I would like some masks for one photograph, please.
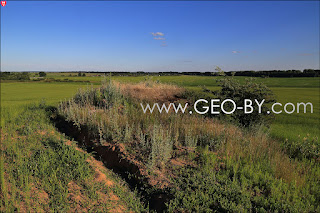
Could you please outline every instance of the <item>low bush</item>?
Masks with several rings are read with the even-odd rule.
[[[172,189],[173,198],[168,205],[169,212],[265,212],[316,212],[320,210],[318,199],[319,193],[310,194],[312,188],[303,189],[298,187],[294,184],[289,184],[281,180],[275,178],[267,172],[261,166],[247,163],[243,161],[235,161],[230,158],[222,159],[215,154],[206,151],[202,151],[197,161],[200,166],[196,168],[184,168],[178,171],[174,181],[175,185]],[[302,198],[298,194],[303,196]]]
[[[287,139],[283,142],[282,146],[286,151],[289,156],[293,158],[303,159],[304,158],[311,159],[320,160],[320,142],[318,138],[316,137],[310,137],[308,134],[307,136],[303,138],[299,136],[299,140],[292,141]]]
[[[221,90],[213,91],[206,89],[203,91],[213,94],[217,98],[221,100],[230,99],[234,101],[237,107],[242,107],[243,110],[236,110],[230,115],[220,113],[221,117],[227,118],[244,127],[251,127],[259,125],[264,125],[268,126],[273,118],[271,111],[271,104],[275,102],[275,98],[273,93],[268,87],[261,83],[257,83],[254,79],[247,79],[246,84],[240,84],[240,82],[231,77],[226,77],[218,81],[220,87],[221,85]],[[245,113],[244,109],[245,101],[246,99],[251,101],[251,104],[254,110],[250,113]],[[234,108],[233,104],[228,102],[224,107],[225,110],[229,112]],[[259,104],[263,103],[260,110],[256,102],[257,100]],[[249,112],[251,110],[248,108]]]

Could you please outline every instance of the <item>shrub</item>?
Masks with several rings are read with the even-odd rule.
[[[173,197],[168,204],[169,212],[317,212],[319,208],[316,203],[317,195],[306,194],[302,197],[297,196],[298,188],[293,184],[289,184],[273,177],[260,165],[246,164],[243,160],[220,159],[214,154],[204,150],[199,155],[198,165],[202,165],[196,168],[183,168],[177,172],[174,181],[175,186],[171,191]],[[315,186],[315,190],[319,189]]]
[[[221,90],[217,91],[212,91],[208,90],[206,91],[212,93],[221,100],[231,99],[235,102],[237,107],[244,107],[244,100],[249,98],[252,102],[252,106],[254,109],[252,113],[245,113],[244,110],[236,110],[230,115],[223,114],[224,117],[229,116],[227,117],[244,127],[250,127],[262,124],[266,125],[270,124],[273,117],[270,113],[271,111],[270,107],[275,101],[273,92],[266,86],[261,83],[256,83],[253,78],[247,79],[245,84],[241,84],[235,79],[227,77],[217,81],[221,87]],[[225,111],[231,111],[234,106],[228,102],[224,106]],[[259,108],[255,102],[256,99],[260,103],[264,100],[263,104],[261,107],[261,112],[259,112]]]
[[[44,72],[39,72],[39,77],[46,77],[47,74]]]
[[[151,145],[150,166],[152,167],[157,166],[161,168],[165,166],[164,165],[168,160],[171,156],[171,154],[173,146],[172,141],[170,137],[170,132],[163,129],[161,126],[155,125],[153,128],[153,130],[151,138]]]
[[[286,139],[282,145],[286,151],[289,156],[293,158],[298,158],[300,159],[305,158],[312,159],[310,158],[316,159],[320,159],[320,142],[317,137],[311,137],[308,133],[307,136],[302,138],[299,135],[299,139],[295,141],[293,141]]]

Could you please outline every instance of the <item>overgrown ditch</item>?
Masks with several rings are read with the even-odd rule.
[[[92,134],[87,126],[81,124],[80,128],[70,121],[67,121],[63,116],[59,115],[56,107],[48,107],[46,110],[51,121],[60,132],[78,142],[78,144],[88,152],[92,154],[98,160],[102,161],[107,168],[112,170],[127,182],[131,189],[132,190],[137,190],[146,206],[148,206],[150,211],[163,212],[167,209],[166,204],[172,196],[170,193],[168,188],[164,189],[160,189],[156,186],[151,184],[141,170],[141,169],[137,163],[126,156],[122,147],[118,145],[103,143],[103,146],[99,142],[99,136]]]

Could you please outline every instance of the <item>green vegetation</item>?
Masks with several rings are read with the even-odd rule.
[[[32,83],[1,83],[1,129],[0,192],[0,212],[53,212],[82,211],[133,211],[137,212],[145,210],[134,192],[131,192],[127,185],[111,171],[102,169],[96,164],[94,159],[89,155],[77,150],[71,141],[59,132],[49,120],[46,110],[47,106],[42,99],[46,98],[52,106],[56,105],[61,99],[67,98],[76,92],[77,88],[85,86],[84,84]],[[97,174],[105,178],[101,180],[97,179]],[[34,103],[40,101],[40,105]]]
[[[274,177],[273,165],[267,163],[267,161],[261,157],[255,161],[248,161],[248,159],[240,157],[234,158],[226,156],[221,158],[205,149],[200,152],[197,162],[200,166],[196,168],[184,168],[180,170],[174,181],[176,187],[172,190],[175,198],[169,202],[169,212],[174,211],[183,211],[188,210],[194,212],[298,212],[319,212],[319,180],[313,179],[320,173],[319,165],[312,162],[306,163],[304,169],[308,169],[309,174],[306,178],[304,183],[295,182],[288,183],[286,180],[280,179]],[[290,174],[296,177],[297,174]],[[272,162],[276,164],[281,162]],[[283,173],[290,172],[288,170]]]
[[[284,104],[288,102],[296,103],[299,102],[312,102],[315,111],[311,114],[309,110],[306,114],[299,114],[295,113],[290,115],[284,113],[275,115],[275,121],[273,121],[269,134],[273,137],[284,142],[287,138],[289,142],[301,140],[309,134],[310,138],[319,137],[320,133],[319,127],[320,113],[320,78],[309,78],[256,78],[256,83],[263,83],[272,90],[275,95],[277,102]],[[216,80],[222,79],[223,77],[191,76],[153,76],[152,80],[164,83],[176,84],[196,92],[199,93],[198,97],[205,97],[206,95],[201,92],[204,85],[207,89],[214,90],[220,89]],[[147,78],[142,76],[134,77],[120,77],[116,76],[112,79],[126,83],[137,83],[145,80]],[[246,82],[247,77],[241,77],[235,76],[234,79],[238,80],[242,85]]]
[[[157,115],[151,116],[143,113],[139,103],[121,93],[119,88],[111,82],[108,82],[98,89],[91,88],[87,90],[80,90],[72,99],[62,103],[59,107],[59,111],[67,120],[72,122],[79,127],[86,125],[89,129],[91,134],[96,134],[100,135],[100,143],[112,141],[116,143],[130,143],[131,150],[127,150],[131,153],[139,153],[137,157],[146,164],[149,164],[153,168],[167,161],[171,156],[171,151],[173,144],[173,139],[179,136],[184,137],[188,127],[183,124],[182,117],[176,116],[169,120],[168,115],[164,116]],[[147,96],[155,95],[155,91],[162,93],[164,88],[153,85],[153,89]],[[170,131],[169,128],[164,132],[162,126],[179,126],[180,132]],[[168,89],[171,93],[178,94],[180,90],[170,85]],[[126,92],[132,93],[131,87]]]
[[[46,72],[39,72],[39,77],[46,77],[47,73],[46,75]]]
[[[46,100],[47,104],[56,104],[65,99],[70,97],[75,94],[78,89],[82,87],[87,87],[89,83],[67,83],[63,82],[59,83],[55,82],[51,83],[39,82],[12,82],[8,83],[1,83],[1,106],[6,107],[11,107],[20,105],[24,105],[30,103],[38,102],[40,100]]]
[[[30,80],[30,73],[26,72],[0,72],[1,81],[2,80],[13,80],[17,81],[15,80],[23,81]]]
[[[156,174],[162,173],[163,177],[173,172],[175,178],[171,180],[173,185],[172,189],[173,198],[168,204],[170,211],[234,211],[238,210],[247,211],[312,211],[319,211],[319,186],[320,168],[317,161],[312,158],[320,155],[309,156],[301,152],[302,160],[295,160],[280,150],[279,144],[266,136],[261,130],[247,131],[236,126],[213,119],[195,115],[168,113],[151,113],[144,114],[138,102],[159,102],[157,89],[165,92],[165,88],[170,87],[171,95],[177,97],[182,94],[179,89],[172,86],[146,82],[143,84],[134,85],[126,84],[118,86],[109,81],[100,88],[80,91],[73,98],[61,104],[59,111],[67,120],[72,122],[80,128],[88,127],[88,134],[97,135],[102,146],[106,143],[122,144],[130,155],[137,161],[141,162],[142,168],[147,169],[151,179],[156,178]],[[195,165],[191,167],[185,166],[175,169],[172,163],[173,158],[176,162],[183,160],[186,165]],[[135,93],[139,87],[140,94],[149,93],[148,100]],[[318,154],[320,146],[315,146],[314,150]],[[180,153],[183,149],[187,150],[184,155]]]
[[[169,211],[209,212],[213,211],[294,212],[320,212],[320,172],[319,161],[320,79],[316,78],[258,78],[254,81],[267,85],[275,95],[277,102],[284,103],[311,102],[314,107],[314,113],[277,114],[269,129],[264,128],[247,130],[223,120],[188,114],[143,114],[139,102],[147,103],[173,101],[181,103],[199,97],[214,97],[210,91],[221,89],[216,81],[224,77],[200,76],[114,76],[112,79],[123,84],[106,82],[100,88],[101,80],[105,77],[90,73],[80,76],[76,73],[47,73],[46,80],[16,82],[17,78],[7,78],[1,84],[1,159],[0,170],[1,192],[0,196],[2,212],[23,211],[87,211],[119,210],[126,211],[146,211],[135,192],[131,192],[126,183],[111,171],[106,169],[101,172],[115,184],[110,186],[97,181],[96,167],[89,160],[91,156],[77,150],[75,144],[57,130],[49,120],[46,108],[58,106],[61,100],[60,113],[80,128],[87,126],[101,144],[110,143],[123,146],[130,157],[140,162],[148,177],[160,186],[154,188],[169,194],[173,197],[166,203]],[[246,82],[247,77],[234,76],[241,86]],[[117,196],[116,202],[108,196]],[[32,72],[31,79],[36,76]]]
[[[320,131],[318,127],[319,123],[320,115],[320,92],[319,88],[272,88],[276,96],[276,100],[281,103],[285,103],[290,102],[294,103],[303,102],[311,102],[313,105],[313,114],[308,109],[307,113],[299,113],[287,114],[283,113],[275,116],[275,120],[271,127],[271,132],[272,136],[283,139],[297,139],[298,136],[303,137],[307,136],[308,133],[313,137],[320,135]]]
[[[235,112],[230,115],[221,114],[221,116],[232,118],[230,120],[237,124],[239,124],[244,127],[250,128],[259,125],[269,125],[272,117],[267,113],[272,110],[270,109],[270,105],[275,102],[274,95],[270,89],[261,83],[257,83],[252,79],[248,79],[245,84],[241,84],[236,80],[232,78],[226,78],[218,81],[221,87],[221,90],[211,91],[205,88],[205,92],[211,93],[217,98],[221,100],[229,99],[233,100],[237,107],[241,107],[244,109],[244,103],[246,99],[251,100],[252,109],[252,113],[248,114],[245,113],[244,110],[235,110]],[[235,108],[232,104],[227,105],[223,108],[229,112]],[[256,100],[259,104],[263,104],[260,109],[257,107]],[[247,110],[250,111],[250,109]]]
[[[101,211],[102,209],[127,208],[137,211],[142,208],[141,204],[129,190],[129,189],[120,185],[111,187],[95,180],[96,177],[93,166],[87,160],[90,156],[79,151],[67,144],[68,140],[58,133],[54,127],[50,124],[49,119],[45,112],[46,105],[42,104],[38,105],[31,105],[17,109],[12,112],[8,108],[2,109],[2,117],[6,122],[2,128],[1,137],[2,146],[1,161],[1,211],[6,212],[19,211],[17,212],[34,211],[69,211],[89,209],[95,211]],[[123,199],[116,201],[105,197],[114,194]],[[113,175],[105,173],[110,180],[119,182],[119,179]]]
[[[203,76],[181,75],[176,76],[164,75],[162,76],[156,75],[150,76],[154,81],[158,81],[162,83],[177,84],[177,85],[189,88],[196,88],[200,86],[205,86],[209,88],[218,86],[217,79],[221,79],[224,77],[214,76]],[[284,87],[305,88],[319,88],[320,86],[319,77],[305,77],[301,78],[297,77],[289,78],[277,78],[256,78],[258,83],[262,82],[269,87]],[[77,73],[47,73],[47,77],[62,80],[66,78],[76,81],[89,81],[92,83],[99,83],[104,79],[105,74],[90,73],[86,73],[86,77],[79,77]],[[113,79],[117,81],[129,83],[138,83],[145,80],[147,76],[143,75],[139,76],[112,76]],[[240,81],[240,83],[245,83],[246,79],[251,77],[241,76],[234,76],[235,79]]]
[[[210,90],[210,87],[218,87],[217,80],[224,78],[222,77],[198,76],[191,76],[188,75],[184,76],[151,76],[152,80],[162,82],[160,83],[176,84],[184,87],[191,88],[195,88],[203,86],[207,86]],[[261,83],[265,84],[269,88],[277,87],[286,88],[320,88],[320,83],[319,78],[310,78],[307,77],[303,78],[256,78],[257,83]],[[137,83],[145,80],[147,76],[114,76],[113,79],[117,81],[129,83]],[[239,80],[241,84],[245,83],[246,79],[251,77],[239,76],[234,76],[234,79]]]

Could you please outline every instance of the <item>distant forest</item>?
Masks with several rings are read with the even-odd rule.
[[[135,72],[120,72],[110,71],[106,72],[84,71],[74,71],[74,73],[88,73],[105,74],[115,76],[133,76],[154,75],[152,76],[159,75],[163,76],[178,75],[186,75],[209,76],[237,76],[260,77],[264,78],[273,77],[320,77],[320,70],[308,69],[302,70],[304,71],[298,70],[281,70],[259,71],[234,71],[222,72],[224,71],[218,72],[175,72],[171,71],[167,72],[145,72],[141,71]],[[30,76],[31,72],[0,72],[1,80],[30,80]],[[39,75],[44,77],[47,75]],[[45,72],[38,72],[42,74]],[[69,73],[71,72],[66,72]]]
[[[106,72],[106,74],[110,73],[115,76],[124,76],[129,75],[127,76],[144,75],[159,75],[163,76],[168,75],[166,76],[175,75],[187,75],[208,76],[219,76],[223,75],[228,76],[239,76],[260,77],[264,77],[262,78],[269,77],[319,77],[320,75],[320,70],[308,69],[306,69],[302,71],[300,70],[282,70],[260,71],[239,71],[217,72],[175,72],[171,71],[167,72],[145,72],[141,71],[137,72]],[[90,73],[96,73],[96,72],[87,72]],[[102,72],[98,72],[97,73],[101,73]]]

